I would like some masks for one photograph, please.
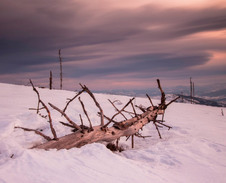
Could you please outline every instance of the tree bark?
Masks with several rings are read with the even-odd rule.
[[[143,136],[138,132],[147,124],[153,121],[153,125],[155,126],[160,138],[162,138],[160,132],[158,128],[164,126],[170,129],[171,127],[162,123],[163,121],[156,120],[158,115],[164,114],[166,108],[173,102],[179,98],[175,99],[166,104],[165,98],[165,94],[160,84],[160,80],[157,80],[158,86],[161,93],[161,102],[158,106],[154,106],[149,96],[147,95],[148,99],[150,100],[151,106],[146,108],[137,106],[142,112],[141,115],[137,113],[133,104],[133,101],[135,98],[130,99],[122,109],[120,110],[111,102],[118,112],[110,118],[104,115],[103,111],[100,105],[96,100],[93,94],[85,85],[81,85],[82,89],[76,96],[68,101],[65,108],[62,110],[50,103],[48,103],[52,108],[62,114],[67,120],[69,124],[62,122],[60,123],[67,127],[73,128],[73,133],[66,135],[62,137],[58,137],[52,124],[52,120],[50,112],[48,108],[40,98],[39,92],[37,90],[34,86],[31,80],[30,81],[34,90],[37,94],[38,100],[38,105],[37,110],[38,114],[41,109],[40,108],[39,103],[41,103],[48,115],[51,130],[54,137],[53,139],[36,130],[26,128],[22,127],[15,127],[28,131],[32,131],[41,136],[45,138],[48,141],[42,144],[40,144],[32,148],[47,149],[70,149],[76,147],[80,147],[84,145],[96,142],[104,142],[111,143],[124,136],[132,137],[132,147],[134,147],[134,137],[138,134],[141,138]],[[80,114],[81,125],[79,126],[68,117],[65,111],[70,103],[84,91],[88,93],[94,101],[100,112],[98,112],[101,118],[101,123],[97,126],[93,126],[83,103],[79,96],[79,100],[82,106],[84,113],[88,119],[91,126],[87,127],[83,125],[83,120]],[[125,116],[125,121],[118,122],[113,119],[120,114],[124,116],[122,112],[130,113],[131,117],[129,120]],[[133,112],[131,112],[124,110],[130,105],[132,106]],[[105,118],[109,121],[104,125],[103,118]],[[111,124],[114,124],[110,127],[107,127]]]
[[[116,123],[111,127],[106,129],[107,130],[103,130],[101,126],[95,126],[93,127],[93,131],[84,130],[84,133],[77,131],[71,134],[61,137],[56,140],[49,141],[45,143],[34,147],[34,148],[45,149],[45,150],[52,149],[70,149],[74,147],[80,147],[84,145],[96,142],[110,142],[114,141],[123,136],[130,136],[135,134],[144,126],[157,117],[158,113],[158,109],[153,110],[152,106],[144,113],[138,116],[122,122]]]

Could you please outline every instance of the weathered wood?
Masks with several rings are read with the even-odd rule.
[[[65,108],[63,110],[64,114],[65,113],[67,108],[72,101],[74,100],[85,91],[84,89],[80,91],[71,99],[69,99],[69,100],[66,104]]]
[[[137,119],[137,117],[132,118],[128,120],[120,122],[120,126],[123,126],[123,130],[121,129],[117,129],[117,128],[113,126],[109,128],[106,129],[106,131],[102,130],[101,126],[95,126],[93,127],[93,131],[88,132],[88,130],[84,130],[84,134],[79,131],[77,131],[74,133],[64,136],[60,138],[56,141],[49,141],[43,144],[35,146],[34,148],[47,149],[51,149],[55,148],[59,150],[60,149],[69,149],[75,147],[80,147],[86,144],[88,144],[96,142],[111,142],[123,136],[130,136],[137,133],[141,128],[150,122],[150,121],[155,119],[157,115],[157,109],[153,110],[149,110],[142,114],[140,119]]]
[[[51,91],[52,87],[52,71],[50,71],[49,84],[49,88]]]
[[[108,99],[108,100],[116,110],[118,112],[127,120],[126,116],[118,109],[110,99]]]
[[[133,97],[134,98],[130,99],[128,103],[119,111],[114,115],[112,117],[108,123],[103,126],[103,128],[105,128],[111,123],[113,119],[125,109],[135,98]]]
[[[82,131],[82,129],[68,117],[64,112],[54,105],[50,103],[48,104],[54,109],[61,113],[67,120],[68,122],[74,126],[77,130]]]
[[[177,99],[175,99],[167,104],[165,102],[165,94],[161,87],[159,79],[157,80],[159,89],[160,89],[162,95],[161,99],[161,103],[157,106],[152,106],[145,108],[139,107],[143,114],[137,114],[134,107],[133,102],[134,98],[130,99],[129,101],[121,110],[117,109],[117,113],[110,118],[106,117],[103,113],[103,110],[100,110],[99,115],[104,117],[109,121],[104,125],[101,124],[93,127],[91,121],[88,116],[87,112],[83,103],[79,96],[79,101],[80,101],[84,112],[87,117],[91,127],[87,127],[83,125],[83,121],[80,114],[81,125],[79,126],[70,119],[65,112],[61,110],[57,107],[50,103],[49,104],[52,108],[56,110],[64,116],[70,124],[62,122],[61,123],[66,126],[74,128],[72,133],[59,138],[52,139],[38,131],[21,127],[17,127],[29,131],[33,131],[38,134],[44,137],[48,141],[44,143],[36,146],[33,148],[48,149],[54,149],[52,148],[61,149],[69,149],[75,147],[80,147],[84,145],[96,142],[106,142],[111,145],[115,140],[118,147],[118,139],[124,136],[128,137],[132,137],[132,147],[134,147],[134,137],[137,136],[144,138],[146,138],[139,134],[139,130],[142,130],[145,125],[152,121],[155,126],[160,138],[162,138],[160,132],[158,128],[165,126],[165,127],[172,128],[169,126],[164,124],[156,119],[159,114],[163,114],[168,105]],[[133,117],[120,122],[114,121],[114,118],[118,115],[122,113],[129,104],[133,105],[132,106],[133,112],[128,112],[136,116]],[[41,103],[48,113],[49,119],[52,123],[50,112],[47,107],[40,99],[39,92],[33,87],[34,91],[38,94],[39,103]],[[84,91],[89,92],[94,101],[96,101],[92,96],[93,94],[88,90],[86,86],[81,85],[83,89],[81,92],[76,95],[73,99],[80,95]],[[115,123],[111,127],[107,127],[111,122]],[[72,100],[72,98],[64,109],[66,110],[67,107]]]
[[[24,129],[22,130],[27,131],[32,131],[41,136],[48,141],[49,141],[53,140],[48,136],[44,134],[37,130],[27,128],[16,126],[14,128]]]
[[[63,78],[62,65],[62,59],[61,54],[61,50],[60,48],[58,52],[59,56],[60,68],[60,88],[61,90],[63,86],[62,82],[63,84]]]
[[[29,80],[31,85],[32,85],[33,90],[37,95],[38,98],[37,111],[36,111],[38,115],[40,108],[40,95],[36,88],[35,88],[33,83],[31,79]]]
[[[43,107],[42,109],[45,109],[48,115],[49,121],[48,121],[50,125],[51,131],[55,140],[57,139],[56,131],[55,130],[52,123],[52,120],[50,112],[48,108],[42,100],[41,101],[40,95],[37,89],[35,88],[33,83],[31,79],[30,78],[30,82],[33,88],[33,92],[34,90],[37,95],[38,99],[37,114],[38,114],[41,109],[40,108],[40,102]]]
[[[103,126],[104,126],[104,115],[103,110],[100,105],[97,101],[95,97],[91,91],[90,91],[86,85],[82,85],[80,82],[80,85],[82,88],[84,90],[88,93],[93,100],[95,104],[100,111],[101,121],[100,125]]]
[[[146,95],[148,98],[152,106],[154,106],[154,105],[149,95],[147,93]]]
[[[83,102],[82,102],[80,97],[79,96],[79,100],[82,106],[84,113],[86,116],[89,122],[90,126],[90,130],[93,130],[92,124],[90,119],[86,110]]]

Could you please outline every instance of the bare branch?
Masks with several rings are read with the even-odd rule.
[[[138,131],[135,135],[137,137],[145,139],[146,138],[151,137],[153,136],[145,136],[141,135]]]
[[[156,121],[157,116],[156,115],[153,119],[153,123],[155,126],[157,131],[160,138],[161,140],[162,138],[160,132],[158,128],[158,124],[157,126]]]
[[[123,113],[119,111],[119,110],[109,98],[108,100],[113,106],[116,110],[116,111],[120,112],[121,115],[127,120],[127,119]]]
[[[157,79],[158,87],[161,92],[161,102],[160,107],[164,109],[166,108],[165,100],[166,100],[164,91],[163,91],[161,86],[160,81],[161,80]]]
[[[26,131],[32,131],[46,139],[47,141],[51,141],[52,139],[48,136],[47,136],[39,131],[37,130],[26,128],[17,126],[13,128],[18,128],[22,129]]]
[[[91,121],[86,110],[85,109],[85,108],[84,104],[81,100],[79,96],[79,100],[82,106],[84,113],[86,116],[88,120],[90,125],[90,129],[92,130],[93,129]]]
[[[84,128],[83,120],[81,114],[79,114],[81,123],[82,129],[83,134],[84,133],[84,129],[83,126]]]
[[[53,135],[55,140],[57,140],[57,137],[56,132],[53,126],[52,121],[51,115],[49,109],[48,108],[42,100],[40,98],[40,102],[46,110],[48,115],[49,121],[48,121],[50,125],[51,131]]]
[[[59,112],[66,118],[68,122],[74,126],[74,128],[78,129],[76,130],[82,131],[82,129],[75,123],[61,110],[52,104],[50,103],[48,103],[51,107]]]
[[[131,101],[131,105],[133,109],[135,116],[138,117],[138,116],[134,107],[133,103]]]
[[[168,127],[168,129],[171,129],[172,127],[162,123],[163,122],[157,121],[154,122],[157,123],[163,126]]]
[[[147,109],[146,109],[141,106],[139,106],[135,105],[135,107],[139,108],[142,112],[146,112]]]
[[[61,124],[68,127],[72,128],[76,128],[74,126],[64,122],[60,121]]]
[[[153,107],[154,107],[153,103],[149,95],[147,93],[146,95],[148,98],[152,106]]]
[[[110,118],[105,115],[104,114],[104,118],[105,118],[109,121],[112,119]],[[111,121],[114,123],[119,123],[117,121],[113,120]],[[98,115],[100,115],[100,112],[98,112]]]
[[[64,107],[63,112],[65,112],[69,104],[81,94],[84,92],[84,89],[80,91],[71,99],[69,99],[69,100],[66,104],[65,109]]]
[[[181,97],[179,96],[177,97],[169,102],[169,103],[165,105],[168,106],[172,103],[179,99]]]
[[[63,78],[62,65],[61,51],[61,49],[59,49],[59,53],[58,51],[59,55],[60,69],[60,89],[62,89],[62,82]]]
[[[36,88],[35,88],[33,83],[31,79],[29,80],[31,85],[32,85],[33,89],[33,91],[35,91],[37,95],[38,99],[37,110],[37,115],[39,113],[40,107],[39,108],[40,100],[40,95]]]
[[[36,93],[38,97],[38,101],[37,114],[39,113],[40,109],[39,103],[40,105],[40,102],[47,112],[49,120],[48,122],[49,122],[52,134],[53,134],[55,141],[57,138],[56,132],[52,124],[52,120],[50,112],[48,108],[42,100],[41,101],[40,95],[38,91],[34,86],[33,82],[32,82],[30,78],[30,82],[33,88],[33,89]]]
[[[116,117],[119,113],[120,115],[120,112],[124,110],[135,98],[133,97],[134,98],[130,99],[128,103],[118,112],[114,115],[112,117],[108,123],[103,126],[103,128],[105,128],[111,123],[115,116]]]
[[[101,116],[100,114],[101,118],[101,124],[99,125],[103,126],[104,124],[104,114],[102,109],[100,105],[97,101],[95,97],[92,92],[88,89],[88,86],[87,88],[84,84],[83,86],[80,82],[80,85],[82,88],[84,90],[89,94],[94,101],[94,102],[99,109],[100,111]]]

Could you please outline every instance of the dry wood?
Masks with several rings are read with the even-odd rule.
[[[146,138],[153,137],[151,136],[144,136],[139,133],[138,131],[135,135],[137,137],[145,139]]]
[[[52,108],[56,110],[64,116],[70,124],[62,122],[61,123],[66,126],[74,128],[73,133],[64,136],[54,140],[38,131],[21,127],[16,127],[23,129],[27,131],[33,131],[38,134],[44,137],[48,142],[35,146],[34,148],[46,149],[50,149],[54,148],[59,149],[69,149],[74,147],[78,147],[95,142],[106,142],[110,144],[116,141],[116,145],[118,148],[118,139],[123,136],[132,137],[132,147],[134,147],[134,136],[145,138],[150,136],[142,136],[139,132],[148,123],[152,122],[155,126],[160,138],[162,138],[159,129],[164,126],[170,129],[171,127],[162,123],[158,120],[156,120],[158,115],[162,113],[175,99],[170,102],[166,105],[165,102],[165,94],[162,89],[159,80],[157,80],[159,89],[160,89],[162,95],[161,99],[161,103],[157,106],[151,106],[146,108],[138,107],[143,113],[141,114],[137,114],[134,107],[133,102],[134,98],[130,99],[129,101],[121,110],[117,109],[117,113],[112,116],[111,118],[107,117],[103,114],[103,110],[100,110],[99,115],[104,117],[109,121],[104,125],[100,124],[100,125],[92,127],[92,125],[84,105],[79,96],[79,100],[82,106],[84,112],[87,117],[90,124],[90,128],[84,126],[83,121],[80,114],[81,125],[79,126],[70,119],[65,112],[61,110],[57,107],[50,103],[49,104]],[[114,118],[118,115],[122,113],[129,104],[131,104],[134,111],[129,113],[136,115],[133,117],[120,122],[114,121]],[[89,92],[94,101],[96,101],[95,97],[93,98],[93,94],[88,90],[86,86],[81,85],[83,89],[80,94],[84,91]],[[114,123],[112,127],[107,128],[108,125],[113,122]],[[43,102],[45,110],[46,109],[48,114],[48,109]],[[73,100],[72,99],[67,103],[65,111],[69,103]],[[52,121],[50,113],[49,114],[49,121]],[[40,103],[40,97],[38,94],[39,101]],[[76,97],[79,95],[77,93]],[[92,129],[92,131],[89,130]]]
[[[117,111],[127,120],[126,116],[121,112],[120,111],[109,98],[108,100],[116,110]]]
[[[177,97],[171,101],[167,104],[165,105],[168,106],[172,103],[179,99],[181,97],[179,96]]]
[[[52,139],[48,136],[44,134],[37,130],[27,128],[16,126],[13,128],[19,128],[24,130],[25,131],[32,131],[46,139],[47,141],[51,141]]]
[[[56,131],[55,130],[52,123],[52,120],[50,112],[48,108],[42,100],[41,101],[40,95],[37,89],[35,88],[33,83],[31,79],[30,78],[30,82],[33,88],[33,91],[35,91],[38,97],[38,101],[37,112],[38,114],[41,109],[40,108],[40,104],[39,106],[40,102],[43,107],[42,109],[44,108],[46,111],[48,115],[49,121],[48,121],[50,125],[51,131],[55,140],[57,139]]]
[[[49,84],[49,88],[51,91],[52,87],[52,71],[50,71]]]
[[[142,112],[146,112],[148,110],[144,108],[145,107],[135,105],[135,107],[136,107],[142,111]]]
[[[153,103],[149,95],[147,93],[146,95],[148,98],[152,106],[154,107]]]
[[[108,123],[103,126],[103,128],[105,128],[111,123],[113,119],[125,109],[135,98],[133,97],[134,98],[130,99],[128,103],[119,111],[114,115],[112,117]]]
[[[134,106],[132,102],[131,103],[131,104],[133,111],[135,115],[135,117],[138,117],[137,113]]]
[[[40,107],[39,108],[40,102],[40,95],[36,88],[35,88],[31,79],[29,80],[31,85],[32,85],[33,89],[33,92],[34,90],[37,95],[38,99],[37,110],[37,115],[39,113]]]
[[[82,88],[84,90],[89,94],[94,101],[95,105],[99,108],[100,111],[101,121],[100,125],[103,126],[104,126],[104,114],[102,109],[100,105],[97,101],[95,97],[92,92],[88,89],[89,88],[85,86],[87,85],[82,85],[80,82],[80,85]]]
[[[61,113],[67,120],[68,122],[74,126],[74,128],[78,129],[76,130],[82,131],[82,129],[75,123],[61,110],[57,107],[50,103],[48,104],[54,109]]]
[[[56,148],[57,149],[69,149],[75,147],[80,147],[86,144],[105,141],[106,142],[111,142],[123,136],[130,136],[138,132],[141,128],[147,124],[152,120],[158,115],[157,109],[153,110],[149,110],[141,115],[141,117],[138,121],[136,117],[117,123],[124,127],[123,129],[119,129],[113,126],[104,130],[102,130],[101,126],[95,126],[93,127],[93,131],[89,132],[87,131],[89,130],[84,130],[84,134],[83,134],[79,131],[75,131],[77,132],[62,137],[57,140],[59,141],[50,141],[40,145],[36,146],[35,147],[35,148],[48,149]]]
[[[165,94],[161,86],[160,81],[161,80],[157,79],[158,87],[161,93],[161,105],[160,103],[161,109],[165,109],[167,107],[165,104],[166,97],[165,99]]]
[[[132,135],[131,138],[131,145],[133,149],[134,147],[134,135]]]
[[[69,99],[69,100],[66,104],[65,108],[63,110],[64,114],[65,113],[67,108],[71,102],[77,98],[80,94],[82,94],[85,90],[84,89],[80,91],[71,99]]]
[[[104,117],[105,118],[109,121],[111,120],[111,118],[106,116],[105,114]],[[117,121],[113,120],[111,121],[114,123],[119,123]],[[99,111],[98,114],[99,115],[100,115]]]
[[[79,100],[82,106],[84,113],[86,116],[89,122],[90,126],[90,130],[93,130],[92,124],[90,119],[86,110],[83,102],[82,102],[80,97],[79,96]]]
[[[76,128],[74,126],[64,122],[60,121],[61,124],[68,127],[72,128]]]
[[[48,108],[42,100],[40,98],[40,102],[46,110],[48,115],[49,121],[48,121],[50,125],[51,131],[53,135],[55,140],[57,139],[56,131],[55,130],[52,123],[52,120],[50,112]]]
[[[61,50],[60,48],[58,53],[59,55],[60,69],[60,89],[62,89],[62,88],[63,84],[62,86],[63,78],[62,65],[61,51]]]

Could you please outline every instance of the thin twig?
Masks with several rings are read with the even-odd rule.
[[[64,122],[60,121],[61,124],[68,127],[72,128],[76,128],[74,126]]]
[[[111,118],[106,116],[105,114],[104,117],[105,118],[109,121],[111,120]],[[117,121],[113,120],[111,121],[114,123],[119,123]],[[100,112],[98,112],[98,115],[100,115]]]
[[[84,89],[80,91],[71,99],[69,99],[69,100],[66,104],[65,109],[64,107],[63,112],[65,112],[69,104],[74,100],[81,94],[84,92]]]
[[[35,88],[33,83],[31,79],[29,80],[31,85],[32,85],[33,89],[33,91],[35,91],[37,95],[38,99],[37,110],[37,115],[39,113],[40,107],[39,109],[40,99],[40,95],[36,88]]]
[[[169,103],[165,105],[168,106],[172,103],[179,99],[181,97],[179,96],[177,97],[169,102]]]
[[[149,95],[147,93],[146,95],[148,98],[152,106],[153,107],[154,107],[153,103]]]
[[[67,113],[65,113],[61,110],[52,104],[50,103],[48,104],[54,109],[61,113],[67,120],[68,122],[74,126],[74,128],[78,129],[76,130],[82,131],[82,129],[75,123],[65,114]]]
[[[168,127],[168,129],[171,129],[172,127],[162,123],[158,121],[155,121],[155,123],[157,123],[166,127]]]
[[[141,135],[138,131],[135,135],[136,136],[140,138],[146,139],[144,138],[153,137],[151,136],[145,136]]]
[[[88,86],[87,88],[84,84],[83,86],[80,82],[80,85],[82,88],[84,90],[89,94],[98,108],[99,108],[100,112],[101,116],[100,114],[101,118],[101,124],[99,125],[104,126],[104,115],[103,110],[100,105],[97,101],[95,97],[92,92],[88,89]]]
[[[22,129],[26,131],[32,131],[46,139],[47,141],[51,141],[52,139],[48,136],[47,136],[39,131],[37,130],[26,128],[17,126],[13,128],[18,128]]]
[[[48,121],[50,125],[51,131],[53,135],[55,140],[57,139],[56,131],[55,130],[52,123],[52,120],[50,112],[48,108],[42,100],[40,98],[40,102],[46,110],[48,115],[49,121]]]
[[[131,101],[131,105],[135,115],[135,117],[139,117],[138,116],[136,112],[135,108],[132,102]]]
[[[52,120],[50,112],[48,108],[42,100],[41,101],[40,95],[38,91],[35,87],[31,79],[30,78],[30,82],[33,88],[33,89],[36,93],[38,97],[38,101],[37,114],[39,113],[40,109],[39,103],[40,105],[40,102],[43,107],[42,110],[44,107],[48,115],[49,121],[48,121],[50,125],[51,131],[55,140],[57,139],[56,131],[55,130],[52,123]]]
[[[133,97],[134,98],[130,99],[130,101],[118,112],[114,115],[112,117],[108,123],[103,126],[103,128],[105,128],[111,123],[115,116],[116,117],[119,113],[120,115],[120,112],[124,110],[135,98]]]
[[[82,133],[83,131],[84,133],[84,129],[83,126],[84,128],[83,120],[81,114],[79,114],[82,127]]]
[[[78,98],[82,106],[84,113],[86,116],[88,120],[90,125],[90,129],[92,130],[93,129],[91,121],[86,110],[85,109],[84,103],[81,101],[80,97]]]
[[[164,91],[163,90],[161,86],[160,81],[161,80],[157,79],[158,87],[161,93],[161,102],[160,107],[164,109],[166,108],[165,100],[166,100]]]
[[[116,111],[120,112],[120,113],[125,119],[126,121],[127,119],[123,113],[119,111],[119,110],[109,98],[108,100],[116,110]]]
[[[146,112],[147,109],[146,109],[141,106],[134,105],[136,106],[134,107],[136,107],[142,111],[142,112]]]

